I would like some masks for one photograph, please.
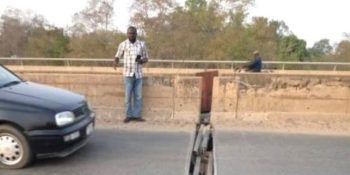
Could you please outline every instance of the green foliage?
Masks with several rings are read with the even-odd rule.
[[[119,43],[127,37],[123,34],[118,33],[114,32],[104,31],[96,31],[96,32],[84,34],[80,36],[77,36],[71,37],[68,47],[70,51],[71,52],[67,54],[67,57],[86,58],[113,58],[117,47],[116,43]]]
[[[79,12],[74,14],[73,20],[74,24],[71,29],[74,32],[81,32],[85,33],[94,32],[98,30],[103,30],[101,29],[107,30],[111,24],[112,18],[114,11],[113,5],[114,1],[115,0],[90,0],[88,1],[88,5],[86,8]]]
[[[335,54],[335,58],[340,61],[349,62],[350,62],[350,40],[344,40],[340,42],[337,47]]]
[[[186,8],[190,11],[198,11],[203,10],[207,8],[207,1],[205,0],[186,0],[185,4]]]
[[[257,17],[253,18],[252,24],[248,25],[247,30],[249,34],[250,42],[249,44],[251,48],[250,49],[250,54],[252,51],[252,49],[257,49],[262,53],[263,53],[264,60],[277,60],[277,55],[279,51],[279,46],[282,40],[283,36],[282,32],[288,32],[288,30],[285,26],[283,22],[275,21],[270,21],[266,18],[262,17]]]
[[[306,43],[304,40],[300,39],[299,39],[294,35],[290,35],[282,38],[279,49],[279,54],[282,61],[304,61],[305,59],[308,55],[306,48]]]
[[[6,57],[17,56],[24,56],[24,49],[27,41],[27,37],[30,30],[29,24],[21,20],[19,16],[14,16],[11,14],[5,14],[1,16],[0,41],[0,56]]]
[[[315,43],[312,48],[306,48],[306,42],[290,33],[287,25],[282,21],[277,21],[262,17],[255,17],[247,24],[248,8],[254,4],[254,0],[186,0],[185,6],[179,6],[175,0],[133,0],[131,23],[138,28],[139,37],[146,40],[151,58],[157,59],[234,60],[246,60],[251,59],[253,50],[259,50],[264,60],[288,61],[350,61],[350,40],[341,41],[334,49],[330,44],[328,39],[323,39]],[[119,43],[126,39],[126,33],[111,29],[114,10],[112,5],[115,0],[89,0],[88,6],[73,17],[73,25],[66,30],[49,25],[44,18],[38,15],[33,16],[15,9],[6,11],[0,18],[0,56],[8,57],[12,56],[31,57],[63,57],[86,58],[112,58]]]
[[[308,50],[310,57],[316,59],[320,59],[325,56],[331,54],[333,48],[330,44],[328,39],[323,39],[315,43],[313,47],[309,49]]]
[[[49,57],[53,58],[64,57],[65,55],[68,51],[68,47],[69,39],[68,37],[64,35],[63,30],[58,28],[46,29],[42,27],[38,27],[40,28],[36,28],[32,29],[31,33],[28,38],[28,42],[26,46],[26,55],[30,57]]]

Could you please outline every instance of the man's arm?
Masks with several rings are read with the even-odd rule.
[[[116,70],[116,68],[119,63],[119,60],[122,56],[123,58],[124,53],[124,49],[123,48],[125,47],[121,46],[124,44],[122,42],[119,46],[114,58],[113,68]]]
[[[119,57],[115,57],[114,59],[113,66],[114,70],[116,70],[116,68],[119,63]]]

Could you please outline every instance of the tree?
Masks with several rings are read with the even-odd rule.
[[[330,39],[323,39],[315,43],[311,49],[309,49],[310,56],[314,58],[320,58],[326,55],[332,54],[331,53],[333,49],[334,48],[330,45],[329,40]]]
[[[136,1],[132,4],[131,8],[134,14],[131,18],[131,23],[136,26],[139,30],[139,33],[146,33],[149,29],[157,30],[156,28],[166,23],[168,15],[174,10],[174,8],[178,6],[178,5],[175,0],[134,0]]]
[[[248,24],[247,31],[249,35],[250,41],[249,46],[251,47],[249,50],[249,55],[251,55],[252,51],[257,49],[261,52],[264,58],[264,60],[277,60],[276,55],[278,54],[280,42],[284,35],[284,33],[288,33],[288,27],[283,23],[285,22],[270,20],[264,17],[254,17],[251,24]]]
[[[0,40],[0,55],[5,57],[18,56],[24,56],[24,49],[27,42],[27,37],[30,31],[31,27],[29,22],[25,21],[26,17],[27,14],[25,14],[21,11],[17,9],[7,9],[1,17]]]
[[[349,62],[350,60],[350,40],[344,40],[342,41],[337,45],[335,53],[335,57],[337,61],[342,61]]]
[[[133,7],[135,13],[132,20],[143,32],[147,38],[151,55],[158,58],[169,59],[220,59],[233,58],[227,51],[230,53],[234,52],[229,45],[229,43],[223,43],[231,40],[227,37],[225,32],[226,14],[221,8],[224,3],[228,4],[227,2],[215,0],[208,1],[204,0],[187,0],[185,3],[185,7],[180,7],[171,0],[153,0],[149,1],[141,0],[135,0]],[[234,2],[237,3],[242,2],[242,0],[238,0]]]
[[[64,30],[48,25],[44,17],[40,15],[27,13],[17,9],[9,9],[1,16],[0,41],[0,55],[6,57],[17,56],[24,57],[22,56],[39,57],[63,57],[67,51],[68,37],[64,35]]]
[[[73,21],[74,25],[71,28],[73,34],[79,34],[93,32],[99,30],[103,30],[107,31],[112,22],[112,17],[114,13],[114,7],[113,9],[114,0],[90,0],[88,6],[86,8],[79,12],[74,14]]]
[[[306,41],[296,38],[298,37],[294,35],[290,35],[282,38],[279,49],[279,53],[281,60],[286,61],[304,61],[304,59],[308,56],[306,48]]]
[[[68,48],[70,52],[67,55],[67,57],[84,58],[110,58],[114,56],[117,47],[117,43],[119,43],[125,39],[126,38],[125,34],[122,34],[118,32],[108,31],[96,31],[98,32],[93,32],[81,35],[82,36],[71,36]]]
[[[186,8],[190,11],[197,11],[202,10],[207,8],[207,1],[205,0],[187,0],[185,3]]]
[[[26,56],[33,57],[48,57],[55,58],[64,57],[65,55],[68,51],[68,47],[69,39],[64,33],[63,29],[58,28],[54,27],[47,29],[43,27],[37,27],[33,29],[32,30],[30,35],[28,38],[28,42],[26,46]]]
[[[171,15],[172,13],[178,5],[175,0],[135,0],[132,6],[133,11],[134,15],[131,17],[131,21],[138,29],[138,33],[142,36],[147,37],[148,47],[152,56],[158,58],[160,57],[165,59],[171,57],[172,54],[168,54],[173,52],[173,48],[171,48],[173,43],[173,34],[174,30],[171,25]]]

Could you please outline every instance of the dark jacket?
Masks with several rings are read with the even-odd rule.
[[[262,60],[260,56],[257,56],[246,65],[243,67],[245,67],[247,71],[256,72],[261,72],[262,66]]]

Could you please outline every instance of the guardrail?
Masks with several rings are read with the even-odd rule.
[[[6,64],[25,65],[33,65],[33,63],[40,65],[46,65],[67,66],[112,66],[113,58],[60,58],[24,58],[0,57],[0,63]],[[233,69],[241,66],[248,62],[243,60],[231,61],[207,60],[170,60],[154,59],[150,59],[149,61],[151,65],[150,67],[160,67],[183,68],[229,68]],[[330,69],[336,71],[340,67],[344,68],[341,70],[350,70],[350,63],[344,62],[303,62],[281,61],[263,61],[264,68],[269,69],[305,69],[305,67],[308,66],[306,69],[320,69],[320,67],[327,67],[327,71]],[[122,64],[123,60],[120,61]]]

